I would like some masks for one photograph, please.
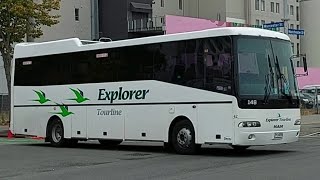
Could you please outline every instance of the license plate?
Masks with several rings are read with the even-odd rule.
[[[281,132],[276,132],[278,133],[274,133],[274,139],[282,139],[283,137],[283,133]]]

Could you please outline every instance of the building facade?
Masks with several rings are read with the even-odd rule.
[[[300,16],[300,4],[298,0],[247,0],[251,2],[247,6],[248,10],[247,13],[250,13],[246,16],[248,17],[247,23],[252,24],[261,25],[276,22],[285,22],[285,28],[278,28],[279,31],[288,34],[288,29],[301,29],[300,24],[301,17]],[[292,42],[293,54],[297,55],[301,54],[301,45],[300,41],[302,36],[293,35],[289,35]],[[298,66],[302,66],[301,65],[300,59],[295,59],[294,63]]]
[[[99,37],[109,38],[113,40],[118,40],[131,38],[145,36],[154,35],[155,31],[147,30],[146,31],[147,27],[152,27],[152,24],[149,23],[152,18],[152,0],[99,0]]]
[[[90,0],[91,1],[85,0],[61,0],[60,9],[56,13],[60,15],[59,23],[50,27],[45,27],[47,26],[42,27],[43,31],[43,35],[39,38],[34,39],[33,41],[38,42],[48,41],[76,37],[81,39],[90,40],[92,39],[92,11],[91,6],[94,1]]]
[[[300,29],[300,0],[229,0],[154,0],[153,9],[153,16],[162,17],[166,15],[174,15],[192,17],[208,19],[245,24],[261,26],[265,24],[276,22],[285,22],[285,27],[276,29],[279,31],[287,34],[289,29]],[[293,54],[301,54],[300,36],[294,35],[289,35],[292,42]],[[299,66],[301,64],[298,60],[295,65]]]
[[[236,0],[238,1],[230,0],[154,0],[155,4],[153,7],[153,11],[154,15],[160,16],[169,15],[177,15],[191,17],[196,18],[211,19],[220,21],[224,21],[241,23],[245,23],[245,0]]]
[[[320,33],[320,24],[315,18],[320,16],[320,12],[319,9],[320,5],[320,1],[318,0],[303,0],[305,1],[301,1],[301,27],[305,30],[305,34],[306,35],[301,38],[301,52],[305,54],[306,54],[308,62],[308,66],[312,67],[316,67],[319,68],[320,66],[320,51],[316,48],[319,46],[320,38],[319,31]]]
[[[157,16],[174,15],[192,17],[199,18],[212,19],[224,21],[226,20],[225,11],[226,13],[226,0],[154,0],[153,9],[153,15]]]

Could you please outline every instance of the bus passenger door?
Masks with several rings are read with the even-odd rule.
[[[74,113],[71,116],[71,137],[76,138],[86,138],[87,136],[87,107],[83,106],[73,106],[69,107],[70,111],[70,112]]]
[[[230,103],[231,104],[225,103],[227,104],[202,104],[198,106],[198,139],[200,143],[232,143],[233,139],[233,124],[234,126],[232,115],[232,104]]]
[[[233,143],[233,126],[234,124],[232,114],[233,114],[232,97],[232,87],[233,81],[232,70],[231,45],[231,39],[228,37],[224,37],[222,38],[215,38],[210,40],[206,45],[204,60],[205,68],[204,67],[205,73],[205,90],[209,91],[213,95],[207,100],[213,103],[203,104],[199,105],[198,114],[199,129],[198,133],[199,137],[199,141],[203,143]]]

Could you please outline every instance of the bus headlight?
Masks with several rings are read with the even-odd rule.
[[[299,119],[297,119],[294,124],[295,125],[301,125],[301,120]]]
[[[261,125],[259,121],[242,121],[244,122],[240,122],[238,126],[239,127],[261,127]]]

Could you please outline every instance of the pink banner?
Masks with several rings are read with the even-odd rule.
[[[220,21],[211,20],[194,18],[188,17],[178,16],[166,15],[166,34],[170,34],[186,32],[196,31],[214,28],[225,27],[229,27],[231,23]]]
[[[298,85],[299,89],[300,89],[307,85],[320,85],[320,68],[308,68],[309,75],[307,76],[297,77]],[[300,68],[296,68],[296,73],[299,74],[305,74],[303,68],[299,67]]]

